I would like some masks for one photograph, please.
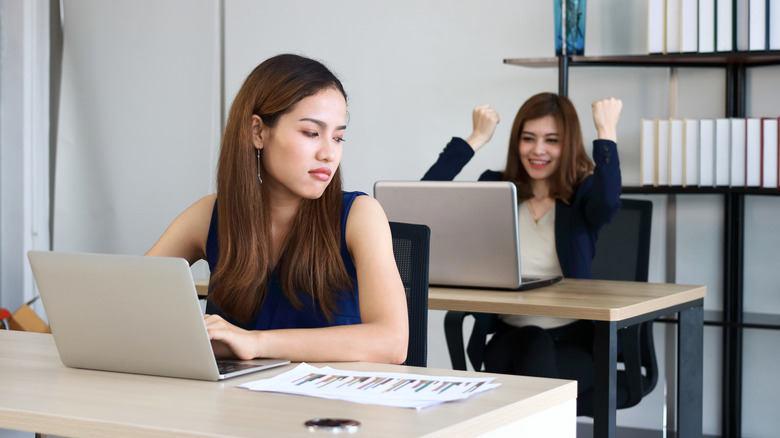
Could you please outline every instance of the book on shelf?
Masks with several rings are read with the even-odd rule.
[[[731,181],[730,174],[730,153],[731,133],[730,129],[731,125],[730,120],[726,118],[715,118],[714,135],[714,186],[729,186]]]
[[[780,188],[780,117],[747,117],[706,119],[684,118],[641,118],[640,179],[642,186],[687,187],[763,187]]]
[[[730,181],[729,185],[733,187],[744,187],[746,180],[745,172],[746,142],[746,120],[743,118],[729,118],[731,135],[730,154]]]
[[[734,37],[732,17],[733,12],[732,7],[733,5],[732,0],[715,0],[715,48],[717,52],[732,51],[734,47],[733,42],[733,35]]]
[[[683,158],[684,162],[683,167],[683,186],[697,186],[699,183],[700,150],[699,152],[699,133],[700,129],[699,120],[695,119],[683,119]]]
[[[641,144],[640,167],[640,177],[641,185],[653,186],[657,185],[656,161],[655,150],[656,146],[655,142],[657,126],[656,120],[643,118],[641,121]]]
[[[749,50],[753,51],[758,50],[765,50],[767,47],[768,32],[767,34],[767,21],[766,8],[769,0],[749,0],[749,21],[748,25],[749,29],[748,42]]]
[[[684,53],[694,53],[699,51],[698,32],[699,23],[698,22],[698,0],[678,0],[680,3],[679,15],[680,13],[680,51]]]
[[[746,150],[745,157],[745,187],[761,187],[761,138],[762,134],[761,129],[761,118],[751,117],[746,119],[746,127],[745,146]]]
[[[656,158],[656,168],[657,178],[654,184],[663,186],[668,185],[669,181],[669,159],[670,125],[670,119],[658,119],[657,123],[655,156]]]
[[[666,0],[666,23],[665,28],[666,32],[665,53],[681,53],[681,48],[680,44],[681,38],[681,18],[680,9],[682,0]]]
[[[699,123],[699,185],[703,187],[711,187],[715,185],[714,172],[714,119],[701,119]]]
[[[710,53],[715,51],[715,0],[698,0],[698,51],[701,53]]]
[[[748,51],[749,49],[750,2],[752,0],[736,0],[733,7],[734,21],[735,24],[733,34],[735,51]]]
[[[683,134],[683,120],[674,118],[669,120],[669,176],[668,185],[673,186],[683,186],[684,165]]]
[[[762,133],[761,148],[762,158],[761,187],[766,188],[780,188],[780,180],[778,177],[780,173],[780,153],[778,149],[780,146],[780,121],[776,118],[761,118],[762,128]]]
[[[665,0],[648,0],[648,18],[647,49],[649,54],[661,54],[666,52],[665,47],[666,34],[665,25],[666,20],[665,13]]]
[[[780,0],[768,0],[766,13],[767,17],[767,25],[766,25],[768,41],[767,45],[770,50],[780,50]]]
[[[780,0],[647,0],[648,26],[647,34],[648,54],[682,53],[702,53],[744,51],[780,50]]]

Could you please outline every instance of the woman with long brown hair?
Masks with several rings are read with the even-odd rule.
[[[585,151],[578,117],[575,108],[566,97],[550,93],[540,93],[529,98],[519,109],[512,125],[505,169],[500,172],[487,170],[478,179],[485,181],[512,181],[516,186],[519,200],[518,219],[521,254],[521,272],[526,276],[560,275],[572,278],[591,278],[591,266],[599,230],[612,219],[620,207],[621,177],[616,141],[616,130],[622,105],[620,100],[612,98],[592,103],[593,120],[599,138],[593,142],[592,161]],[[496,333],[485,348],[484,357],[485,370],[493,372],[576,379],[581,393],[592,387],[592,326],[591,322],[513,315],[500,315]],[[473,110],[473,133],[465,140],[455,136],[425,175],[423,180],[452,180],[468,162],[477,150],[490,140],[499,121],[497,112],[487,104]],[[476,326],[485,327],[486,321],[482,318]]]
[[[362,361],[400,363],[405,360],[408,338],[408,326],[405,293],[393,256],[389,223],[380,205],[365,193],[343,191],[339,166],[346,127],[346,94],[340,81],[321,63],[298,55],[279,55],[262,62],[248,76],[232,103],[221,147],[217,173],[217,193],[202,198],[177,217],[146,255],[182,257],[192,263],[207,259],[211,272],[206,324],[216,355],[242,358],[270,357],[301,361]]]

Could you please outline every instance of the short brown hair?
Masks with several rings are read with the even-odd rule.
[[[533,196],[530,183],[530,178],[520,160],[519,145],[524,126],[526,121],[551,116],[555,119],[558,129],[558,136],[561,147],[560,164],[551,178],[550,191],[550,196],[559,199],[568,204],[577,186],[587,176],[592,172],[595,166],[585,151],[578,117],[575,108],[568,98],[552,93],[545,92],[532,96],[521,106],[514,120],[509,143],[506,168],[503,175],[504,180],[514,182],[517,188],[519,201],[526,200]]]

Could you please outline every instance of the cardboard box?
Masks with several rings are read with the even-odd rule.
[[[11,330],[45,333],[51,333],[51,329],[35,312],[28,304],[24,304],[14,313],[8,323]]]

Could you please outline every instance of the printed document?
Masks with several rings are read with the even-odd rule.
[[[419,409],[445,402],[464,399],[478,393],[498,387],[501,384],[493,383],[494,378],[466,378],[399,373],[352,371],[335,369],[328,367],[318,368],[302,362],[296,368],[272,378],[245,383],[239,387],[255,391],[264,391],[303,395],[331,399],[344,400],[358,403]]]

